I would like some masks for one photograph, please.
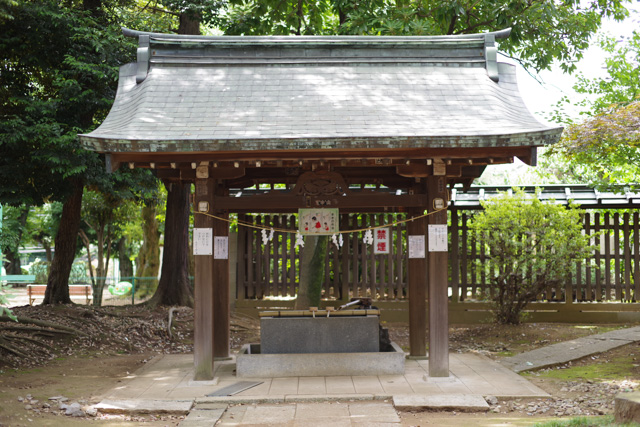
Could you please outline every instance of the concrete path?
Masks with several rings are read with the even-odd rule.
[[[500,364],[518,373],[530,370],[534,370],[566,363],[570,361],[581,359],[588,356],[610,350],[633,342],[640,341],[640,326],[637,327],[627,328],[589,336],[551,345],[501,360]]]

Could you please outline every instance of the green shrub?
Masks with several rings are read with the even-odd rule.
[[[571,274],[577,260],[582,259],[591,251],[589,239],[582,234],[582,211],[571,207],[566,207],[552,203],[544,203],[536,198],[528,198],[522,190],[515,189],[513,196],[506,193],[483,203],[484,211],[474,216],[470,225],[471,232],[479,236],[486,246],[483,250],[488,253],[484,261],[478,260],[478,268],[485,272],[491,287],[486,296],[492,300],[495,319],[500,324],[517,324],[521,322],[524,309],[529,302],[535,299],[546,287],[554,287],[557,293],[561,291]]]

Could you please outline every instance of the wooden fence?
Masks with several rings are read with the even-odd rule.
[[[636,302],[640,293],[640,220],[638,211],[592,211],[584,215],[584,231],[598,247],[589,258],[577,263],[573,269],[571,281],[558,287],[549,287],[539,297],[539,302]],[[343,246],[338,249],[330,240],[326,266],[323,298],[329,300],[344,300],[357,296],[369,296],[381,301],[393,301],[407,299],[406,227],[403,223],[390,226],[392,237],[389,254],[379,255],[373,254],[373,246],[364,244],[362,231],[343,234]],[[237,279],[238,299],[264,299],[270,297],[295,296],[298,279],[299,251],[295,247],[295,233],[275,232],[273,240],[264,246],[261,231],[241,226],[238,232],[238,272]],[[455,302],[471,302],[480,301],[491,292],[486,257],[490,243],[474,237],[467,226],[473,212],[451,210],[450,215],[450,299]],[[405,218],[402,214],[343,214],[340,218],[340,230],[361,230],[375,226],[394,223]],[[241,219],[262,226],[296,230],[295,215],[244,215]]]
[[[379,299],[402,299],[406,298],[407,278],[406,260],[404,256],[406,244],[405,234],[406,228],[404,224],[397,224],[389,227],[391,237],[389,254],[374,254],[373,247],[363,242],[364,231],[357,231],[379,225],[390,224],[403,219],[404,215],[388,214],[341,214],[340,219],[340,231],[356,230],[352,233],[343,234],[343,243],[340,249],[330,240],[328,246],[323,295],[325,299],[345,300],[353,296],[369,296]],[[295,233],[274,232],[274,237],[268,244],[264,245],[261,230],[241,226],[238,231],[238,299],[248,299],[270,297],[295,296],[299,274],[299,248],[295,248]],[[257,226],[293,230],[297,228],[295,215],[243,215],[238,219],[254,223]]]

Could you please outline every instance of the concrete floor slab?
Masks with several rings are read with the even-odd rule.
[[[183,421],[179,423],[179,427],[206,427],[215,426],[215,425],[224,413],[226,408],[222,409],[208,410],[196,409],[192,410],[188,415]]]
[[[296,406],[296,419],[303,419],[332,418],[341,417],[350,417],[349,408],[346,404],[337,402],[329,403],[324,402],[322,403],[298,403]]]
[[[377,376],[354,376],[351,377],[356,393],[369,394],[381,394],[385,392]]]
[[[257,425],[272,424],[281,425],[293,422],[296,411],[296,405],[250,405],[247,409],[242,419],[242,424]]]
[[[325,381],[326,389],[327,394],[355,394],[356,391],[352,377],[335,376],[331,377],[325,377]]]
[[[374,394],[337,394],[303,395],[300,394],[296,395],[289,395],[285,396],[285,402],[292,403],[299,403],[312,402],[316,403],[321,402],[342,402],[347,401],[372,400],[376,400]]]
[[[298,381],[298,389],[296,394],[316,395],[321,394],[326,394],[327,390],[326,391],[325,378],[323,377],[300,377]]]

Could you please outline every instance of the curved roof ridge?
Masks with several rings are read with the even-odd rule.
[[[491,36],[495,39],[507,38],[511,32],[511,27],[502,30],[484,33],[448,35],[418,36],[376,36],[342,35],[317,36],[313,35],[305,36],[292,35],[280,36],[214,36],[170,34],[140,31],[122,27],[123,35],[130,37],[149,36],[150,40],[163,41],[182,41],[205,42],[245,43],[268,44],[272,43],[279,44],[294,43],[298,44],[314,42],[330,44],[337,44],[346,42],[359,44],[374,42],[378,44],[393,43],[414,43],[440,41],[464,41],[475,40],[482,41]]]

